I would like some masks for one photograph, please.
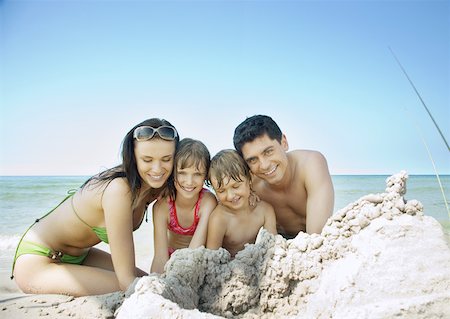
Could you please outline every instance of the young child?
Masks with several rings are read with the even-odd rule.
[[[260,228],[263,227],[273,234],[277,234],[275,213],[272,206],[266,202],[256,200],[252,197],[256,196],[251,189],[251,177],[249,169],[247,165],[240,155],[234,150],[223,150],[216,154],[211,161],[209,173],[209,180],[215,191],[219,204],[211,214],[208,226],[208,232],[206,248],[211,249],[217,249],[222,247],[228,250],[233,258],[239,250],[243,250],[246,243],[254,243]]]
[[[154,237],[154,258],[151,267],[151,272],[163,273],[165,264],[176,249],[187,248],[196,248],[206,244],[208,219],[210,214],[217,205],[216,197],[204,187],[210,164],[210,154],[207,148],[202,142],[188,138],[180,141],[174,160],[174,179],[169,182],[169,195],[157,201],[153,207]]]

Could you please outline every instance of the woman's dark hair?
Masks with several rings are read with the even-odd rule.
[[[86,187],[86,185],[105,184],[105,188],[114,178],[126,178],[131,190],[132,200],[132,204],[134,204],[137,198],[138,192],[142,185],[142,181],[137,169],[137,165],[134,150],[134,139],[133,135],[136,128],[143,126],[150,126],[154,128],[157,128],[161,126],[170,126],[175,128],[171,123],[164,119],[155,118],[151,118],[140,123],[133,127],[125,136],[122,143],[122,164],[102,172],[89,178],[81,187],[82,188]],[[179,142],[179,135],[178,133],[174,140],[176,148],[177,149]],[[151,139],[160,138],[158,134],[155,134]],[[173,171],[169,178],[169,180],[173,178]],[[166,188],[166,185],[162,186]]]

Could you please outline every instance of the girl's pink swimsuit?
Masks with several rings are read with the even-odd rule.
[[[204,193],[209,189],[203,188],[199,194],[199,196],[195,206],[194,213],[194,220],[192,225],[187,228],[182,227],[179,223],[177,216],[175,201],[171,198],[168,199],[170,219],[168,226],[169,230],[177,234],[191,236],[193,236],[197,227],[199,220],[198,214],[202,197]],[[169,247],[169,257],[176,249]]]

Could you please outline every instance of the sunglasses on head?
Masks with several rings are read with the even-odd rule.
[[[146,141],[152,139],[156,132],[159,136],[159,137],[165,140],[173,141],[178,135],[178,134],[175,128],[171,126],[161,126],[157,128],[154,128],[150,126],[140,126],[134,130],[133,137],[138,141]]]

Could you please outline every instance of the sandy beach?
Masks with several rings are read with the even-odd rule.
[[[11,292],[1,296],[0,311],[1,318],[173,318],[412,318],[444,318],[450,316],[450,247],[441,226],[433,217],[424,216],[422,204],[415,199],[406,199],[406,173],[402,172],[387,179],[385,191],[377,194],[369,194],[339,210],[329,219],[321,234],[309,235],[301,232],[294,240],[286,240],[279,236],[273,236],[261,229],[255,244],[248,245],[232,260],[224,249],[213,251],[202,248],[191,250],[186,249],[177,251],[168,263],[164,276],[150,275],[139,280],[134,288],[128,292],[76,298],[57,295],[25,295],[11,288]]]

